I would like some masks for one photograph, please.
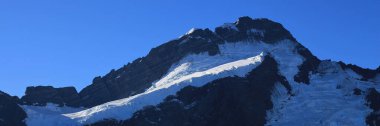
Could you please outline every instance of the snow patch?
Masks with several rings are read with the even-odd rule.
[[[357,79],[356,78],[357,76],[350,72],[342,70],[338,63],[329,61],[323,61],[318,68],[317,73],[310,76],[310,84],[308,85],[302,84],[292,85],[292,88],[296,88],[295,95],[289,98],[273,94],[274,104],[274,110],[269,111],[268,121],[267,125],[276,126],[311,125],[320,125],[324,126],[337,125],[346,125],[365,126],[365,117],[372,110],[365,105],[364,95],[353,95],[351,91],[355,88],[365,89],[374,85]]]
[[[28,126],[73,126],[77,125],[76,123],[71,120],[71,119],[64,116],[61,114],[75,112],[83,110],[83,108],[73,108],[65,106],[61,107],[59,107],[59,105],[51,103],[47,103],[47,105],[45,106],[36,106],[20,105],[24,110],[27,114],[27,119],[26,117],[25,121]]]
[[[200,30],[197,28],[192,28],[184,35],[188,35],[192,33],[197,30]]]
[[[351,69],[345,69],[345,72],[351,77],[357,79],[361,79],[362,77],[362,76],[358,74]]]

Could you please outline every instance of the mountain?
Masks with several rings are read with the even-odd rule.
[[[241,17],[234,27],[240,30],[235,30],[228,26],[216,28],[215,33],[208,29],[193,29],[187,34],[175,40],[170,41],[162,45],[152,49],[147,56],[137,59],[131,63],[117,70],[113,70],[105,76],[95,78],[92,84],[86,87],[79,93],[83,99],[83,106],[90,107],[114,100],[127,97],[144,92],[147,88],[151,87],[151,83],[159,79],[166,74],[172,65],[178,62],[186,56],[190,54],[194,54],[207,53],[211,56],[219,54],[220,50],[218,45],[227,42],[237,42],[245,40],[261,40],[268,43],[273,43],[282,39],[287,39],[294,40],[290,33],[279,24],[265,19],[253,20],[247,17]],[[265,32],[265,36],[260,35],[261,32],[249,31],[251,29],[257,29],[269,32]]]
[[[72,87],[58,88],[42,86],[28,87],[25,95],[20,99],[12,98],[12,105],[19,105],[25,112],[27,116],[20,119],[30,126],[49,126],[53,125],[76,126],[82,125],[103,126],[107,125],[118,126],[142,126],[155,125],[162,126],[195,125],[218,125],[222,126],[239,125],[245,126],[280,125],[353,125],[357,126],[366,125],[374,126],[380,124],[380,85],[380,69],[367,69],[351,64],[326,60],[320,60],[301,44],[279,23],[266,19],[253,19],[249,17],[242,17],[233,23],[227,23],[212,30],[208,29],[193,29],[179,38],[172,40],[152,49],[147,56],[139,58],[117,70],[113,70],[104,76],[94,78],[93,83],[78,92]],[[2,121],[9,122],[9,118]]]
[[[26,117],[27,116],[23,109],[19,106],[18,105],[16,101],[18,101],[19,100],[15,97],[13,97],[1,91],[0,92],[0,126],[23,126],[26,124],[23,121]]]

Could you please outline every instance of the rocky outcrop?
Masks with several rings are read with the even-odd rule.
[[[230,42],[234,42],[247,40],[257,40],[262,41],[268,43],[272,43],[276,42],[280,40],[288,39],[291,40],[296,41],[294,37],[290,34],[290,32],[283,27],[280,23],[274,22],[268,19],[263,18],[259,19],[253,19],[249,17],[240,17],[235,23],[231,24],[226,24],[222,27],[218,27],[215,29],[215,33],[219,35],[223,40]]]
[[[92,124],[92,126],[105,126],[109,125],[118,126],[148,126],[152,125],[159,126],[189,126],[193,125],[200,126],[212,125],[225,126],[237,125],[242,126],[261,126],[265,124],[266,111],[272,108],[271,94],[276,82],[280,82],[290,93],[291,90],[289,84],[283,76],[278,75],[278,70],[276,61],[270,57],[267,56],[261,65],[252,71],[245,77],[229,77],[216,80],[201,87],[196,87],[188,86],[181,90],[175,95],[167,97],[162,103],[156,106],[149,106],[135,113],[131,119],[120,121],[113,120],[111,119]]]
[[[63,106],[79,107],[81,103],[81,99],[78,93],[74,87],[55,88],[51,86],[37,86],[35,87],[27,87],[25,94],[21,99],[21,104],[30,105],[44,106],[48,103],[54,103]]]
[[[370,113],[366,118],[366,123],[370,126],[378,126],[380,123],[380,94],[376,89],[372,88],[371,87],[368,91],[366,98],[367,102],[367,104],[372,110],[373,108],[373,112]]]
[[[1,91],[0,92],[0,126],[25,126],[24,119],[26,118],[26,114],[22,108],[17,104],[16,97],[13,97]]]
[[[299,83],[309,84],[310,82],[309,74],[316,71],[318,67],[321,62],[320,59],[319,59],[310,52],[307,48],[300,44],[298,44],[297,51],[300,55],[304,57],[304,61],[299,67],[298,65],[299,71],[294,77],[294,81],[298,82]]]

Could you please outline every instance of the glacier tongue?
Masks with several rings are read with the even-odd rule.
[[[213,56],[209,56],[206,54],[191,55],[181,60],[178,64],[173,66],[170,72],[160,80],[154,83],[152,87],[145,92],[134,96],[106,103],[86,110],[75,113],[65,114],[64,115],[80,123],[85,124],[92,123],[108,118],[118,119],[120,120],[130,118],[134,112],[141,109],[145,106],[150,105],[155,105],[163,101],[164,98],[170,95],[174,95],[178,91],[188,85],[195,86],[201,86],[216,79],[231,76],[244,76],[253,69],[260,64],[264,56],[263,52],[254,51],[251,47],[256,47],[251,45],[248,43],[244,43],[245,48],[239,48],[243,46],[234,44],[221,46],[229,46],[240,50],[228,51],[224,51],[219,55]],[[252,56],[252,54],[257,54],[256,56]]]
[[[70,120],[72,119],[63,116],[60,114],[76,112],[84,109],[80,108],[73,108],[65,106],[61,107],[58,105],[51,103],[49,103],[45,106],[33,106],[23,105],[21,106],[27,114],[26,122],[28,126],[67,126],[78,125],[74,122]]]

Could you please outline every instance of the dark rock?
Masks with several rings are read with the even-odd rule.
[[[366,117],[366,121],[367,125],[372,126],[378,126],[379,123],[380,125],[380,94],[376,89],[372,88],[370,88],[367,92],[366,101],[367,99],[367,104],[372,110],[373,108],[373,112],[372,112]]]
[[[316,71],[318,67],[321,62],[318,58],[311,53],[308,49],[300,44],[298,44],[297,48],[297,52],[306,59],[305,60],[299,67],[299,72],[294,76],[294,80],[299,83],[303,83],[308,84],[310,83],[309,74],[310,72],[314,72]]]
[[[53,103],[58,104],[61,106],[65,106],[63,105],[74,107],[80,107],[81,98],[79,96],[75,88],[73,87],[53,88],[55,87],[49,86],[37,86],[35,87],[27,87],[25,94],[26,95],[21,98],[22,104],[30,105],[45,106],[47,102],[48,103]]]
[[[291,40],[296,41],[294,37],[290,34],[290,32],[283,27],[280,23],[274,22],[268,19],[264,18],[260,19],[256,19],[254,20],[249,17],[242,17],[236,22],[236,26],[239,30],[240,31],[244,31],[246,34],[247,32],[245,31],[249,30],[254,29],[261,30],[265,31],[263,36],[262,41],[266,42],[271,43],[281,40],[287,39]]]
[[[276,82],[281,82],[284,86],[289,85],[283,76],[278,75],[278,71],[277,64],[274,59],[270,57],[266,57],[262,64],[252,71],[245,77],[229,77],[216,80],[201,87],[195,87],[189,86],[182,89],[174,96],[168,96],[163,102],[156,106],[147,106],[143,109],[135,113],[132,118],[124,121],[108,120],[101,121],[91,125],[94,126],[106,126],[110,125],[117,126],[149,126],[153,125],[158,126],[204,126],[208,125],[227,126],[235,125],[242,126],[263,126],[267,120],[265,119],[267,110],[272,109],[273,105],[271,99],[271,93]],[[287,91],[291,91],[290,87]]]
[[[15,100],[15,97],[13,97],[1,91],[0,92],[0,126],[26,126],[25,122],[24,124],[24,119],[27,117],[26,114],[22,108],[20,107],[19,106]]]
[[[380,122],[380,114],[375,112],[371,112],[366,118],[366,122],[368,126],[379,126]]]
[[[371,87],[368,91],[366,98],[367,102],[368,102],[368,106],[372,109],[376,111],[380,110],[380,94],[376,89],[372,88]]]
[[[356,88],[353,90],[353,94],[356,95],[361,95],[362,94],[362,90],[358,89],[360,88]]]
[[[227,41],[232,42],[247,40],[259,40],[268,43],[272,43],[281,40],[287,39],[295,41],[297,40],[292,36],[290,32],[283,27],[280,23],[274,22],[268,19],[263,18],[259,19],[253,19],[249,17],[240,17],[234,24],[238,29],[238,31],[224,27],[218,27],[214,30],[220,37]],[[256,34],[251,34],[250,29],[254,29],[260,31],[266,31],[262,34],[264,35]]]

